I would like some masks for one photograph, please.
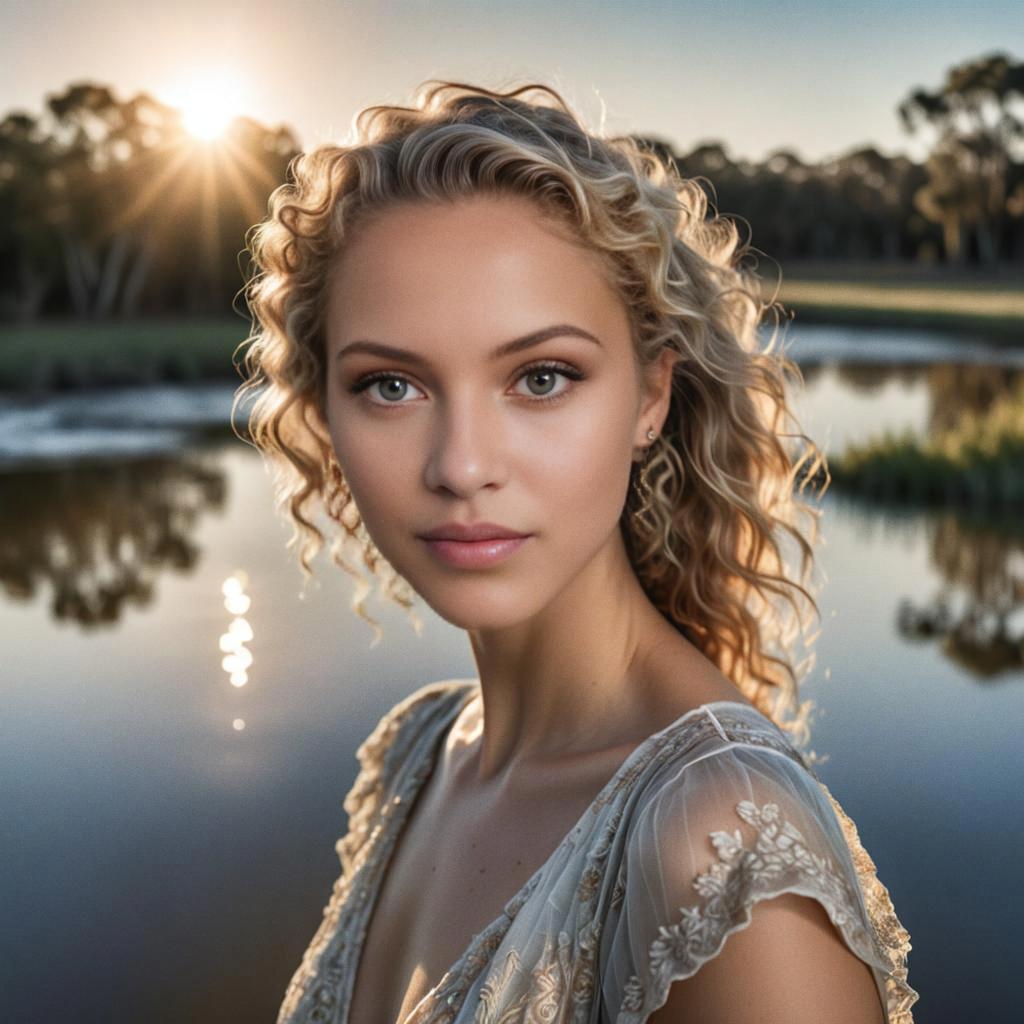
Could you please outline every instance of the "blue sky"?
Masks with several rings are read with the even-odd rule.
[[[10,0],[0,8],[0,114],[15,108],[40,111],[45,95],[81,78],[110,84],[124,97],[144,89],[173,102],[183,82],[226,70],[235,76],[238,109],[270,124],[291,123],[305,144],[344,138],[354,112],[371,103],[404,101],[423,78],[448,77],[492,86],[536,78],[560,88],[594,127],[603,119],[607,130],[659,134],[683,149],[710,139],[722,140],[734,155],[759,158],[780,145],[796,149],[806,160],[828,157],[867,143],[921,157],[924,143],[903,135],[894,108],[913,86],[937,87],[949,66],[999,49],[1024,60],[1024,19],[1019,0],[983,0],[973,3],[848,0],[843,6],[817,2],[604,2],[421,0],[370,3],[203,0],[182,0],[146,8],[135,0],[100,0],[91,4],[50,0]]]

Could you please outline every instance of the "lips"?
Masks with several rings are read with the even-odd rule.
[[[529,536],[517,535],[511,537],[493,538],[471,541],[423,538],[428,550],[438,559],[450,566],[461,569],[481,569],[493,566],[507,558],[530,540]]]
[[[530,535],[495,523],[482,522],[473,524],[448,523],[419,535],[426,540],[433,540],[467,542],[476,542],[493,540],[520,539]]]

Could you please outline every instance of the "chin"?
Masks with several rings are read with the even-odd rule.
[[[536,615],[543,608],[538,599],[538,590],[535,580],[531,586],[524,580],[513,582],[493,576],[488,580],[481,574],[479,578],[458,580],[454,579],[444,584],[434,581],[432,586],[413,588],[437,615],[453,626],[466,630],[499,630],[516,626]]]

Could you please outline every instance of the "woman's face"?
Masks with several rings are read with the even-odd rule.
[[[465,630],[514,626],[539,612],[611,544],[621,544],[618,529],[634,450],[645,446],[648,426],[660,430],[667,408],[667,388],[659,396],[640,389],[626,311],[595,256],[553,231],[530,201],[518,197],[480,196],[450,204],[409,203],[390,208],[356,229],[332,275],[327,311],[327,417],[333,447],[366,528],[382,554],[440,616]],[[427,542],[421,535],[448,524],[493,523],[528,536],[524,541],[496,545]]]

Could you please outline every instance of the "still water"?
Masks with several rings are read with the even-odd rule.
[[[224,422],[231,392],[217,388],[68,397],[35,407],[0,400],[0,814],[3,1019],[20,1022],[272,1022],[289,978],[317,926],[339,866],[333,845],[347,824],[341,801],[355,777],[355,749],[387,708],[427,680],[476,675],[464,636],[420,604],[421,636],[402,612],[375,601],[368,608],[386,629],[382,644],[350,611],[352,581],[320,556],[317,582],[306,587],[285,544],[290,531],[273,513],[270,480],[258,456],[239,442],[201,433]],[[914,1010],[918,1024],[1017,1019],[1020,993],[1024,763],[1018,750],[1024,716],[1024,528],[1017,522],[964,521],[953,515],[899,512],[853,503],[831,492],[824,498],[820,637],[804,693],[818,705],[811,747],[825,759],[817,771],[855,822],[913,942],[909,981],[922,995]],[[793,348],[808,384],[798,403],[806,430],[832,454],[883,429],[930,429],[967,404],[982,404],[1020,373],[1020,354],[909,336],[805,328]]]

